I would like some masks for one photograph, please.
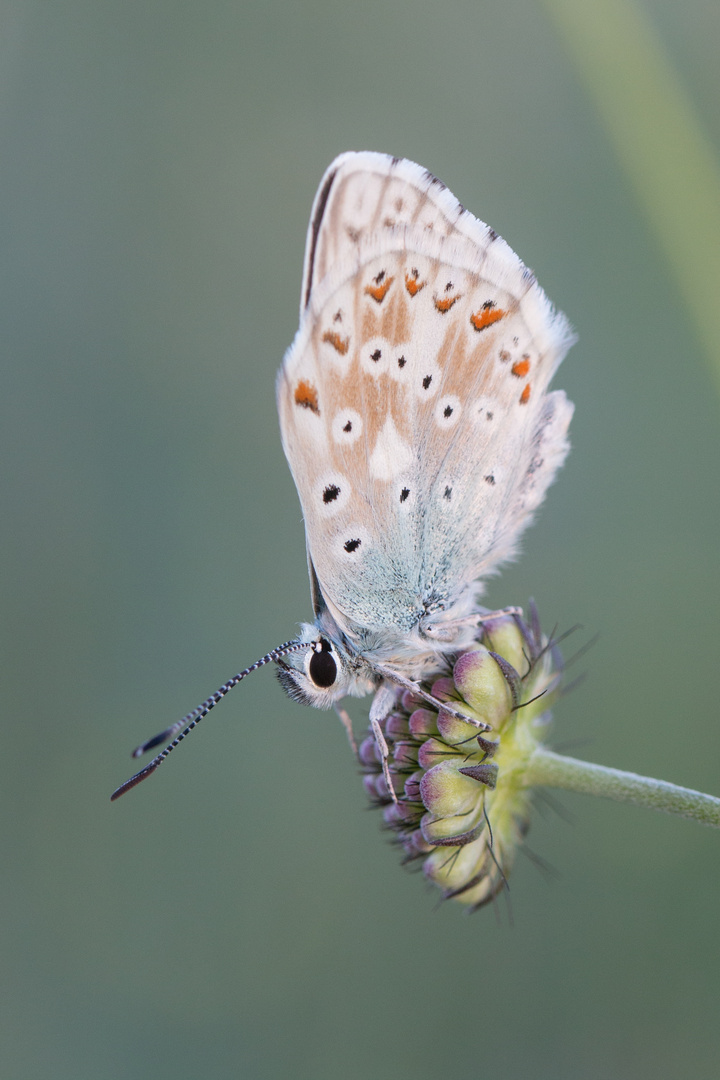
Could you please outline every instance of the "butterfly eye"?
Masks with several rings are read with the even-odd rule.
[[[314,651],[309,661],[308,672],[311,680],[316,686],[324,689],[333,686],[337,678],[337,664],[330,650],[330,644],[324,639],[320,639],[321,651]]]

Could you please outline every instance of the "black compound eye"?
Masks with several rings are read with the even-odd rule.
[[[337,677],[337,664],[330,651],[330,643],[324,639],[320,639],[321,651],[314,651],[309,662],[309,675],[314,684],[321,688],[329,688],[333,686]]]

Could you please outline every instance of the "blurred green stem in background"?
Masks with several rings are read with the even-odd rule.
[[[627,802],[683,816],[711,826],[720,827],[720,799],[712,796],[663,781],[557,754],[539,745],[534,751],[522,775],[523,787],[544,786],[565,789]]]
[[[673,67],[672,62],[642,6],[632,0],[545,0],[545,5],[592,98],[620,162],[630,180],[657,243],[664,254],[701,343],[710,360],[717,388],[720,392],[720,319],[716,318],[720,293],[720,163],[715,149]]]

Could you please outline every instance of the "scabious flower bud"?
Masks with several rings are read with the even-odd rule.
[[[529,826],[529,790],[522,782],[523,772],[534,750],[545,736],[550,719],[549,708],[556,696],[563,666],[558,652],[541,632],[534,608],[528,625],[519,614],[500,614],[480,624],[476,645],[448,661],[448,673],[422,688],[482,724],[481,728],[405,692],[393,712],[381,725],[389,749],[389,771],[397,801],[393,800],[381,770],[381,757],[371,733],[362,743],[359,754],[370,799],[383,808],[385,822],[404,849],[407,862],[422,858],[425,875],[442,888],[444,895],[476,908],[491,900],[506,882],[516,851]]]

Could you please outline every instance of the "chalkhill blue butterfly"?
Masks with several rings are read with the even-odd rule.
[[[377,153],[350,153],[339,156],[326,171],[315,198],[306,241],[298,332],[276,379],[282,443],[298,490],[304,516],[314,621],[303,625],[297,638],[280,645],[231,679],[197,709],[135,750],[135,757],[167,741],[161,753],[113,793],[114,799],[147,777],[231,688],[262,666],[274,661],[282,687],[296,700],[322,708],[336,707],[352,738],[349,720],[338,702],[345,696],[373,695],[369,718],[383,756],[388,754],[380,724],[404,689],[481,728],[461,710],[436,700],[425,686],[446,667],[448,657],[471,645],[487,612],[479,603],[483,580],[517,552],[518,541],[568,452],[567,429],[574,409],[562,390],[548,391],[549,382],[574,338],[565,317],[554,310],[532,273],[495,232],[468,212],[439,180],[415,163]]]

